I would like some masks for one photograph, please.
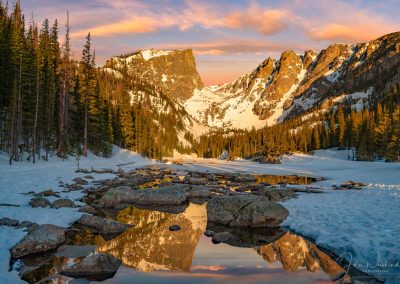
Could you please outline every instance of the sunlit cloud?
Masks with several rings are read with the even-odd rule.
[[[332,23],[318,28],[314,28],[310,30],[308,34],[312,39],[317,40],[341,41],[353,43],[354,42],[360,42],[369,41],[378,37],[384,34],[384,27],[379,27],[378,29],[376,25],[365,25],[361,24],[357,25],[352,25],[336,23]],[[393,29],[388,28],[387,32],[393,31]]]
[[[304,19],[304,27],[306,36],[317,41],[326,41],[335,42],[340,41],[349,43],[364,42],[372,40],[387,33],[397,31],[400,27],[400,25],[386,18],[372,9],[368,9],[365,7],[360,7],[351,2],[339,1],[335,3],[335,9],[332,9],[332,1],[321,0],[317,2],[315,9],[315,13],[323,17],[312,17],[308,19]]]
[[[127,34],[136,34],[153,32],[157,30],[159,23],[155,21],[149,17],[137,17],[130,20],[126,20],[119,22],[109,24],[105,25],[102,25],[88,29],[84,29],[73,33],[72,36],[75,37],[81,37],[86,36],[88,32],[98,37],[107,36],[115,36]]]
[[[231,11],[225,9],[225,7],[213,4],[190,0],[186,0],[184,6],[177,11],[172,7],[166,7],[160,11],[153,11],[151,6],[147,6],[142,2],[139,9],[135,9],[128,15],[123,11],[130,10],[129,3],[125,8],[120,1],[110,4],[116,10],[123,9],[121,12],[124,18],[105,24],[99,24],[76,31],[73,36],[80,37],[84,36],[89,32],[96,36],[115,36],[127,34],[134,34],[149,33],[176,27],[181,31],[187,31],[195,27],[199,26],[205,29],[222,28],[236,30],[254,30],[264,35],[274,34],[286,28],[285,19],[289,18],[289,12],[285,10],[270,9],[254,4],[243,10],[235,9]],[[135,3],[135,8],[140,3]]]
[[[264,35],[269,35],[274,34],[283,30],[288,26],[288,22],[290,18],[291,13],[287,10],[281,9],[264,9],[257,4],[253,4],[248,10],[242,11],[237,11],[227,15],[223,20],[223,22],[226,26],[235,29],[250,30],[254,30]]]

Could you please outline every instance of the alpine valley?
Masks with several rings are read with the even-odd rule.
[[[259,64],[253,71],[238,78],[234,82],[209,87],[205,87],[196,68],[195,58],[192,50],[176,50],[170,51],[150,49],[119,57],[114,57],[108,60],[103,70],[116,78],[123,78],[125,73],[133,82],[129,94],[131,102],[147,102],[146,106],[150,112],[176,112],[174,129],[182,149],[190,147],[195,139],[210,132],[221,132],[228,133],[232,131],[259,129],[300,118],[303,126],[310,124],[316,125],[315,117],[338,109],[338,105],[349,105],[351,110],[358,112],[369,109],[374,102],[389,100],[388,94],[397,91],[400,78],[400,32],[383,36],[370,42],[355,44],[334,44],[317,53],[309,49],[300,55],[291,50],[284,51],[278,59],[269,57]],[[149,89],[142,89],[142,82],[147,85]]]
[[[324,283],[357,284],[400,283],[399,231],[400,225],[400,32],[389,33],[366,43],[321,45],[343,38],[350,42],[374,38],[399,26],[397,1],[300,1],[296,0],[274,1],[251,0],[229,1],[196,0],[162,1],[80,0],[0,1],[0,283],[94,283],[255,284],[276,283],[320,284]],[[277,49],[250,72],[228,83],[212,86],[204,83],[211,79],[216,82],[245,69],[234,65]],[[23,16],[21,4],[55,19],[61,11],[71,11],[72,33],[67,12],[64,29],[46,19],[40,24]],[[153,46],[194,48],[181,50],[145,49]],[[206,69],[221,63],[230,73]],[[309,43],[319,50],[296,53]],[[83,47],[80,53],[74,47],[79,41]],[[119,56],[121,47],[131,53]],[[98,54],[104,61],[99,65],[96,59]],[[136,52],[133,46],[144,47]]]

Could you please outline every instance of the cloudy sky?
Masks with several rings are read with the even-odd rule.
[[[231,81],[242,74],[249,72],[268,56],[278,58],[283,50],[292,49],[301,54],[308,49],[318,51],[335,42],[354,43],[371,40],[384,34],[400,30],[400,9],[399,0],[347,0],[284,0],[278,1],[264,0],[105,0],[22,0],[23,10],[29,19],[32,14],[37,21],[58,19],[61,26],[65,24],[67,10],[69,11],[72,30],[74,55],[79,56],[84,37],[90,30],[99,64],[103,64],[107,58],[141,49],[153,48],[162,49],[194,49],[198,67],[205,84],[209,85]]]

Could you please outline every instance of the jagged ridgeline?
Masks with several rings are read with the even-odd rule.
[[[381,37],[370,42],[352,45],[344,44],[334,44],[318,53],[308,51],[303,55],[299,55],[292,51],[285,51],[278,61],[269,57],[252,72],[230,83],[210,88],[197,94],[196,100],[208,101],[204,93],[212,91],[224,97],[219,104],[208,106],[204,103],[204,108],[194,113],[201,119],[208,121],[210,125],[230,127],[231,131],[215,131],[213,135],[202,136],[196,150],[200,156],[216,157],[226,149],[229,153],[230,158],[242,157],[247,158],[256,157],[262,160],[276,160],[273,157],[298,151],[307,152],[323,148],[336,147],[349,150],[349,159],[366,160],[385,159],[390,162],[400,160],[400,91],[400,33],[396,32]],[[230,110],[235,109],[236,116]]]

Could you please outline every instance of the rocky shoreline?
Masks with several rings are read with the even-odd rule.
[[[181,214],[191,204],[205,204],[207,229],[204,234],[216,244],[223,242],[232,246],[247,247],[258,247],[275,242],[288,231],[280,226],[290,212],[279,202],[296,197],[298,193],[321,194],[322,190],[310,185],[316,178],[292,176],[265,176],[246,174],[216,173],[185,171],[159,167],[148,167],[129,172],[119,170],[114,179],[94,181],[92,175],[74,179],[74,184],[59,184],[67,191],[83,190],[86,195],[79,201],[87,205],[79,207],[79,211],[86,213],[70,227],[66,229],[51,225],[40,225],[4,218],[0,220],[0,225],[20,228],[25,227],[28,234],[11,249],[11,263],[25,259],[42,254],[54,255],[60,246],[68,244],[71,237],[88,233],[94,236],[99,236],[106,241],[115,239],[137,225],[118,221],[116,216],[125,209],[138,208],[170,214]],[[74,265],[56,272],[67,277],[93,279],[99,281],[113,277],[121,264],[121,260],[109,254],[92,251]],[[27,193],[33,196],[30,203],[32,207],[70,208],[78,207],[75,202],[68,199],[60,199],[50,202],[47,197],[61,197],[57,191],[47,190],[36,194],[32,192]],[[25,276],[30,275],[32,268],[20,270],[21,279],[30,279]],[[171,224],[168,230],[172,233],[181,231],[180,224]],[[345,185],[342,189],[354,189],[363,185],[352,182]],[[334,189],[341,189],[340,185]],[[341,267],[346,267],[345,262]]]

